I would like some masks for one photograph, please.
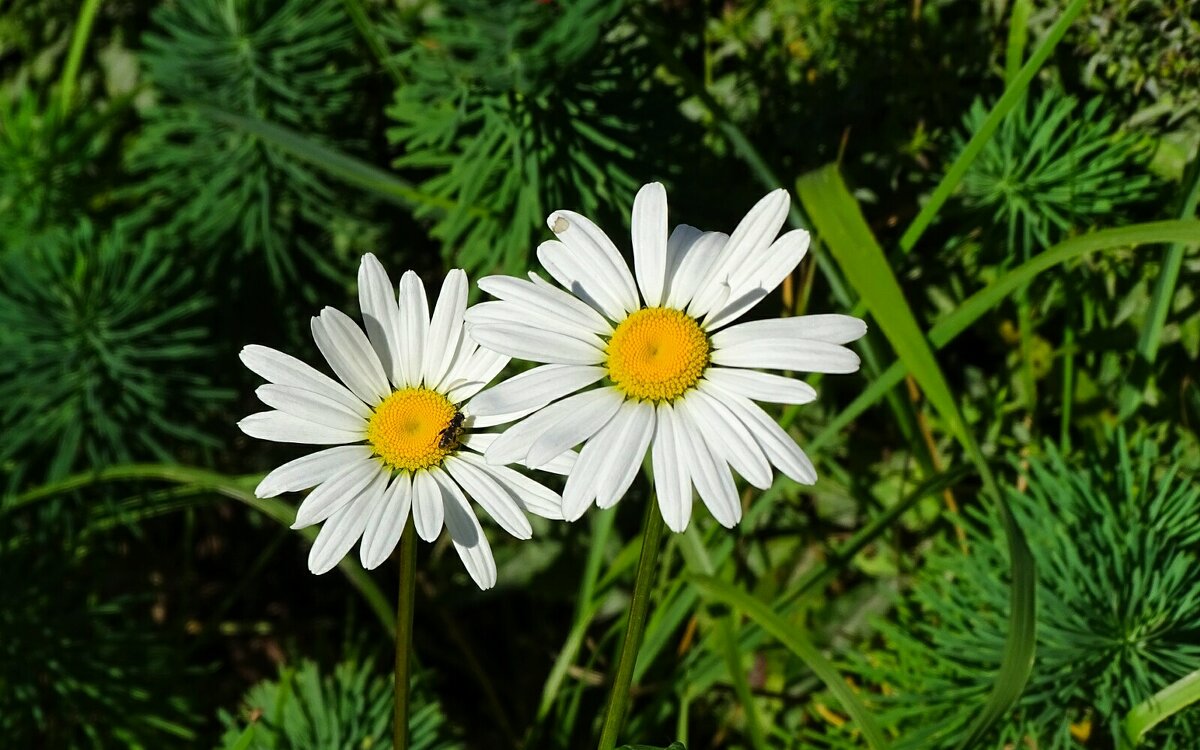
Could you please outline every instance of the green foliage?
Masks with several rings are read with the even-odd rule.
[[[331,675],[323,676],[317,663],[305,660],[297,667],[282,667],[277,680],[263,682],[251,688],[243,699],[238,717],[222,712],[220,719],[225,728],[220,747],[226,750],[386,750],[392,747],[391,737],[392,695],[391,681],[378,675],[371,661],[348,660],[338,664]],[[446,723],[440,707],[419,684],[411,694],[410,749],[415,750],[458,750],[464,747]]]
[[[165,640],[146,615],[152,602],[143,595],[97,593],[109,587],[113,561],[63,542],[64,528],[49,522],[45,514],[37,518],[30,533],[17,536],[7,524],[0,540],[0,589],[5,593],[0,612],[0,733],[7,748],[142,748],[175,747],[194,739],[195,718],[184,696],[192,692],[183,689],[193,677],[183,665],[180,648]]]
[[[420,28],[397,27],[390,32],[403,49],[396,62],[405,79],[388,113],[395,123],[387,137],[403,151],[394,165],[426,176],[421,190],[451,203],[448,210],[429,208],[416,212],[435,221],[430,234],[442,243],[443,257],[471,272],[521,271],[543,231],[544,217],[556,208],[569,207],[591,216],[624,215],[643,176],[665,176],[655,168],[656,156],[678,134],[655,131],[654,111],[670,98],[652,89],[652,69],[636,36],[629,27],[613,24],[622,7],[620,0],[590,0],[574,3],[541,3],[524,0],[473,0],[449,5]]]
[[[223,393],[210,387],[202,363],[215,352],[196,316],[211,303],[193,284],[194,274],[159,253],[155,243],[129,244],[118,229],[101,235],[86,221],[71,233],[54,232],[23,252],[9,257],[0,273],[0,427],[5,435],[0,457],[15,474],[30,468],[58,478],[74,468],[92,468],[145,456],[170,457],[172,440],[205,441],[194,425]]]
[[[0,94],[0,258],[57,227],[72,225],[81,207],[87,207],[93,186],[88,167],[103,151],[108,141],[107,135],[102,127],[103,117],[91,111],[64,119],[54,107],[45,107],[33,90],[23,89],[10,99]]]
[[[1086,22],[1080,23],[1076,33],[1079,51],[1088,58],[1084,67],[1084,82],[1102,90],[1125,110],[1134,122],[1153,122],[1158,128],[1172,129],[1187,125],[1193,130],[1200,128],[1200,57],[1194,52],[1200,44],[1200,0],[1163,0],[1150,2],[1131,0],[1106,0],[1094,3]]]
[[[987,217],[984,223],[1006,233],[997,239],[999,260],[1009,262],[1045,249],[1071,231],[1117,214],[1132,204],[1144,202],[1154,193],[1154,179],[1141,167],[1149,153],[1135,135],[1116,131],[1113,117],[1103,113],[1105,102],[1097,97],[1081,107],[1077,100],[1051,87],[1035,101],[1031,99],[1007,116],[965,175],[962,184],[963,204]],[[978,98],[964,120],[965,134],[957,141],[960,151],[971,134],[979,129],[988,111]]]
[[[1046,455],[1029,460],[1027,470],[1016,460],[1013,468],[1027,477],[1028,491],[1009,489],[1010,506],[1029,536],[1039,575],[1037,662],[1028,687],[1013,718],[985,747],[1018,746],[1029,738],[1037,747],[1064,750],[1075,746],[1071,725],[1084,726],[1111,743],[1127,711],[1158,690],[1200,666],[1200,554],[1200,489],[1179,461],[1162,462],[1152,441],[1141,441],[1131,450],[1120,434],[1102,449],[1076,462],[1048,445]],[[861,660],[856,667],[865,681],[884,690],[875,700],[884,720],[901,732],[900,747],[939,748],[953,746],[971,717],[962,706],[974,704],[990,684],[987,673],[1000,651],[1007,629],[1007,583],[994,575],[1006,559],[995,514],[980,514],[967,539],[968,553],[947,541],[939,544],[924,565],[895,622],[881,624],[886,647]],[[1183,712],[1148,735],[1147,747],[1190,749],[1200,744],[1200,712]]]
[[[311,135],[328,134],[353,111],[356,65],[345,55],[355,35],[339,0],[236,0],[199,0],[159,5],[153,14],[156,29],[145,37],[143,59],[149,76],[166,101],[145,113],[146,122],[128,154],[129,167],[143,178],[132,195],[153,212],[155,220],[196,248],[195,259],[219,258],[231,250],[239,258],[259,253],[277,285],[298,275],[297,251],[325,270],[322,243],[311,241],[341,217],[336,194],[319,171],[285,151],[249,133],[215,120],[196,104],[289,126]]]

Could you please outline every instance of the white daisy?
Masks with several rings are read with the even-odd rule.
[[[612,507],[630,486],[649,448],[659,508],[668,527],[677,532],[687,528],[692,508],[692,486],[718,522],[732,528],[742,515],[730,468],[760,489],[772,482],[771,465],[799,483],[812,484],[817,478],[812,463],[786,432],[753,401],[800,404],[815,400],[816,392],[806,383],[759,369],[850,374],[859,368],[859,356],[842,345],[865,335],[864,321],[844,315],[814,315],[731,324],[780,284],[805,255],[810,241],[807,231],[794,230],[775,239],[788,213],[789,196],[778,189],[758,202],[730,235],[680,225],[668,236],[666,193],[656,182],[640,189],[632,211],[632,243],[636,280],[610,238],[589,220],[574,212],[559,210],[547,220],[557,238],[538,247],[539,261],[566,292],[533,274],[526,280],[503,276],[484,277],[478,286],[500,300],[478,304],[466,313],[467,329],[483,347],[544,364],[481,393],[471,403],[477,416],[533,411],[499,437],[485,453],[495,463],[521,461],[536,468],[578,443],[585,442],[563,492],[565,518],[577,520],[593,501],[601,508]]]
[[[294,529],[324,522],[307,560],[312,573],[321,574],[333,568],[361,537],[360,556],[364,568],[374,569],[393,552],[411,512],[416,532],[425,541],[435,541],[444,525],[473,580],[484,590],[496,584],[496,566],[487,540],[467,499],[474,498],[508,534],[527,540],[533,532],[524,512],[561,520],[561,496],[512,469],[486,462],[481,455],[498,436],[474,430],[512,420],[524,413],[474,415],[471,400],[507,363],[510,357],[477,346],[463,331],[468,284],[463,270],[452,270],[446,277],[431,318],[424,289],[416,273],[406,271],[399,285],[399,298],[380,262],[371,254],[363,256],[358,279],[366,335],[347,315],[329,306],[311,320],[314,340],[341,384],[290,355],[262,346],[248,345],[239,355],[247,367],[270,382],[255,392],[273,410],[252,414],[238,424],[247,435],[272,441],[333,446],[282,465],[267,475],[255,490],[260,498],[316,487],[298,508]],[[569,452],[542,465],[545,470],[567,473],[575,458]]]

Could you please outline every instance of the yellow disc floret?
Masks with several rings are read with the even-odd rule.
[[[375,408],[367,426],[367,437],[375,453],[392,469],[412,471],[429,468],[437,465],[458,446],[458,436],[462,420],[455,406],[442,394],[423,388],[408,388],[394,392]]]
[[[709,363],[710,346],[707,338],[696,321],[685,313],[671,308],[653,307],[635,311],[617,326],[608,345],[606,362],[610,378],[618,388],[632,398],[654,402],[671,401],[695,386]]]

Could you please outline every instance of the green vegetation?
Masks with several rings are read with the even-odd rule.
[[[299,453],[250,439],[236,429],[259,382],[237,359],[243,345],[259,342],[319,362],[307,320],[327,304],[357,315],[359,256],[373,251],[393,275],[416,270],[432,297],[450,267],[481,275],[533,271],[551,210],[574,209],[606,228],[626,255],[632,198],[643,182],[665,183],[672,221],[727,232],[762,194],[782,186],[792,194],[790,224],[814,233],[807,260],[754,311],[757,318],[841,311],[867,320],[859,375],[806,378],[822,396],[809,406],[768,409],[811,456],[821,480],[810,489],[781,476],[766,491],[743,486],[743,521],[728,531],[699,509],[686,534],[664,533],[651,593],[620,743],[632,748],[1156,748],[1186,750],[1200,745],[1200,381],[1200,82],[1198,2],[1191,0],[976,3],[884,0],[680,3],[628,0],[202,0],[125,3],[0,1],[0,594],[0,731],[13,748],[390,748],[396,564],[364,572],[353,554],[319,578],[304,565],[316,529],[289,530],[300,494],[255,498],[260,476]],[[534,519],[534,540],[518,543],[484,522],[498,565],[496,589],[478,591],[445,538],[417,550],[411,748],[590,748],[600,739],[637,571],[648,482],[638,481],[625,501],[573,524]]]

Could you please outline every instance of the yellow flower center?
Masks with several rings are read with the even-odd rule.
[[[376,454],[392,469],[412,471],[429,468],[437,465],[458,446],[462,418],[456,408],[442,394],[423,388],[408,388],[394,392],[375,408],[367,426],[367,437]]]
[[[707,338],[696,321],[681,311],[669,308],[654,307],[636,310],[617,326],[608,345],[606,362],[610,378],[628,397],[655,402],[674,400],[696,385],[709,363],[710,346]]]

